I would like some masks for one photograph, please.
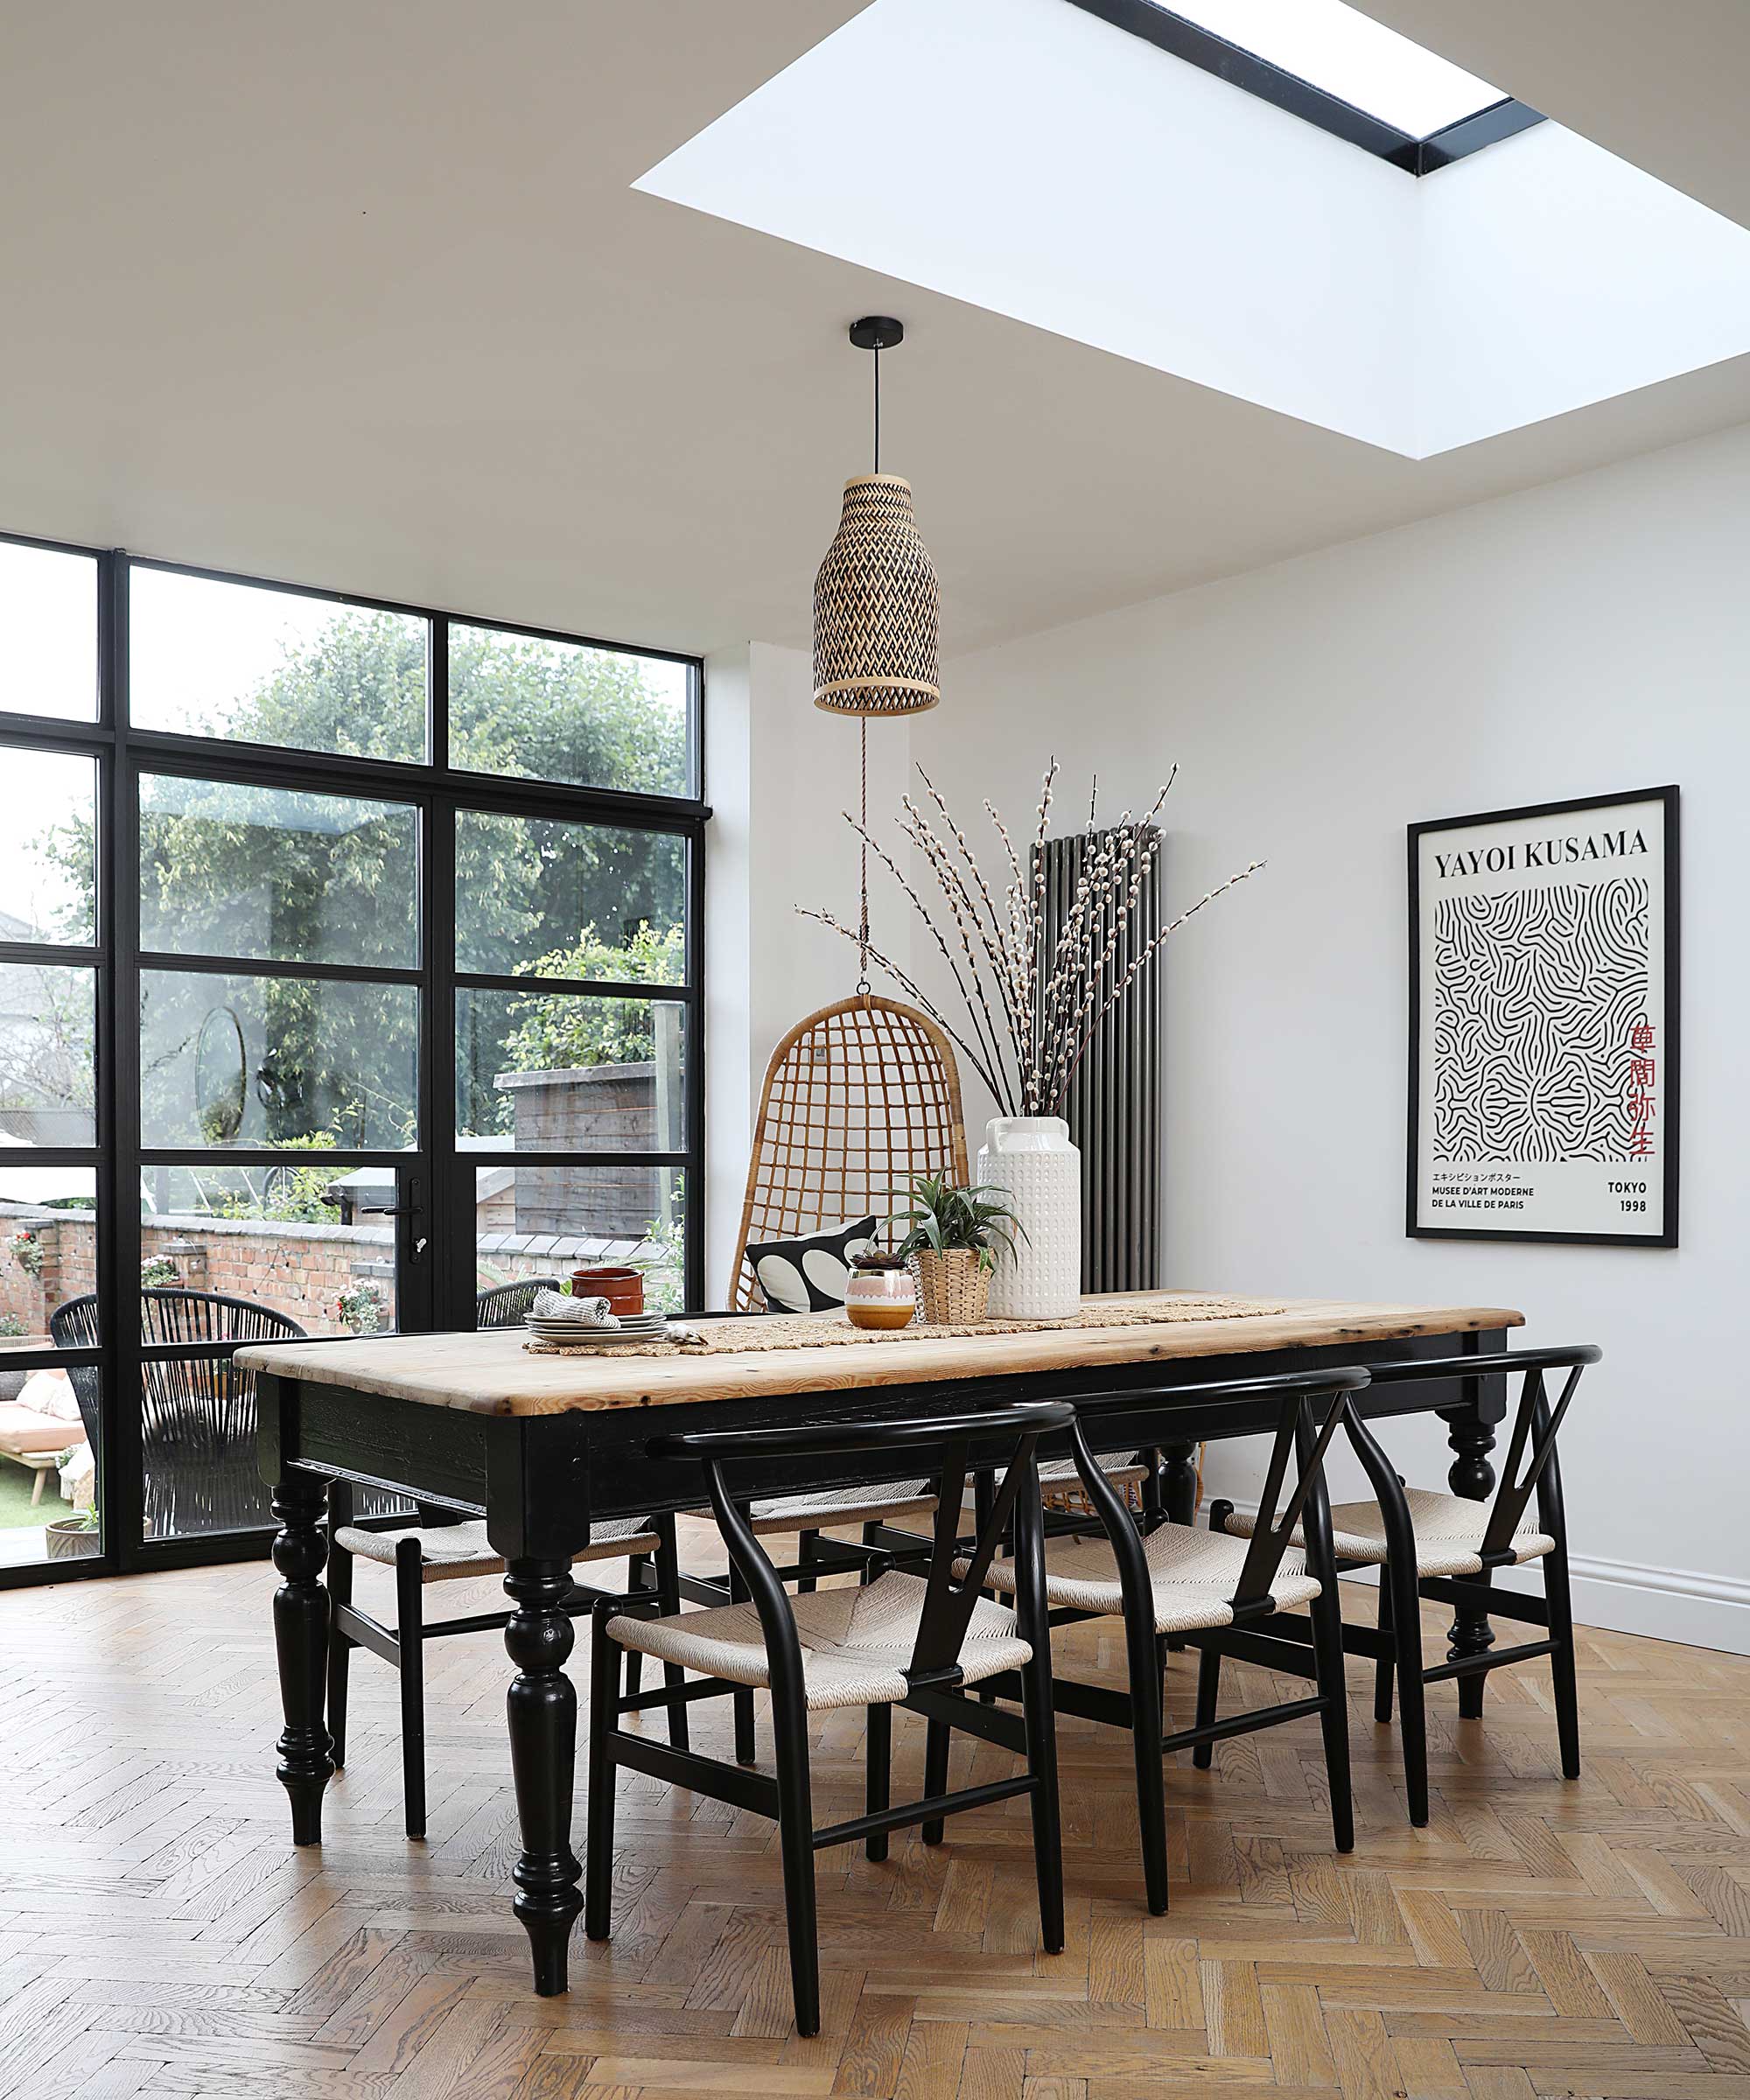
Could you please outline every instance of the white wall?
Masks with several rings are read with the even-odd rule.
[[[707,793],[714,812],[707,836],[707,1302],[725,1303],[760,1086],[772,1049],[785,1032],[814,1009],[851,995],[858,977],[856,949],[829,929],[796,914],[798,904],[828,910],[844,925],[858,923],[858,841],[843,816],[858,806],[858,724],[814,708],[808,654],[756,642],[713,654],[706,661]],[[885,830],[904,790],[909,763],[910,725],[904,720],[869,725],[869,794],[872,819]],[[911,939],[888,879],[872,867],[872,934],[905,968]]]
[[[1173,937],[1168,975],[1167,1282],[1266,1294],[1518,1306],[1526,1343],[1595,1340],[1606,1352],[1571,1416],[1563,1446],[1580,1610],[1592,1622],[1750,1651],[1750,1557],[1741,1506],[1750,1431],[1741,1326],[1746,1289],[1746,1173],[1750,1163],[1745,786],[1750,767],[1750,430],[1746,429],[953,662],[939,709],[914,727],[914,746],[962,804],[1029,808],[1048,752],[1068,761],[1063,807],[1074,808],[1096,767],[1108,806],[1147,801],[1173,760],[1183,767],[1169,810],[1168,893],[1183,902],[1258,856],[1270,868]],[[1404,826],[1413,820],[1676,781],[1684,791],[1684,1245],[1675,1251],[1417,1242],[1404,1236],[1406,1007]],[[1409,1478],[1441,1485],[1448,1456],[1437,1423],[1393,1430]],[[1221,1452],[1209,1475],[1225,1492],[1245,1493],[1246,1461]]]

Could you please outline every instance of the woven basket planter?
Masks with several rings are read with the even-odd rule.
[[[928,1249],[910,1256],[908,1263],[917,1284],[920,1322],[931,1325],[960,1325],[980,1322],[985,1318],[990,1280],[990,1271],[982,1266],[976,1250],[955,1248],[941,1254]]]

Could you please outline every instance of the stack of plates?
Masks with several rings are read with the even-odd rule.
[[[597,1328],[570,1320],[527,1316],[527,1330],[537,1338],[552,1342],[612,1348],[665,1339],[668,1323],[666,1315],[659,1312],[620,1316],[617,1328]]]

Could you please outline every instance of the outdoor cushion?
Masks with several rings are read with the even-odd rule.
[[[18,1404],[39,1414],[73,1425],[83,1424],[77,1400],[66,1374],[60,1369],[46,1368],[31,1373],[18,1396]]]
[[[86,1441],[83,1425],[52,1417],[27,1406],[21,1401],[0,1402],[0,1450],[17,1456],[46,1452],[55,1453]]]

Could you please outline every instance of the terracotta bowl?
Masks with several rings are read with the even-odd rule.
[[[644,1278],[641,1271],[631,1267],[605,1266],[573,1270],[570,1280],[576,1296],[606,1298],[611,1312],[617,1315],[642,1313],[644,1307]]]

